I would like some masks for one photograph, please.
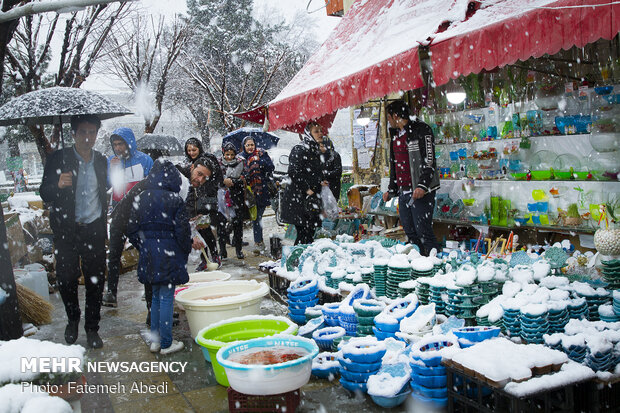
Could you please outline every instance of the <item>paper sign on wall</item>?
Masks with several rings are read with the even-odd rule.
[[[362,148],[357,150],[357,158],[358,168],[361,169],[369,169],[370,167],[371,158],[370,153],[366,148]]]

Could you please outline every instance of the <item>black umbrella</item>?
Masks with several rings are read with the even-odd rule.
[[[182,146],[176,138],[168,135],[150,134],[145,134],[142,138],[137,141],[137,149],[148,154],[154,159],[158,158],[161,156],[179,156],[184,154],[184,150]]]
[[[0,108],[0,126],[23,124],[24,125],[47,124],[61,124],[70,120],[71,116],[88,114],[97,115],[101,120],[133,113],[125,107],[97,93],[76,88],[58,87],[53,87],[27,93],[11,100]]]
[[[267,150],[277,145],[279,141],[279,137],[267,132],[265,132],[260,128],[249,128],[245,127],[236,130],[224,136],[221,143],[232,142],[239,152],[242,150],[241,145],[244,138],[250,135],[254,140],[257,147]]]
[[[70,121],[71,117],[75,115],[97,115],[101,120],[133,113],[125,107],[97,93],[81,89],[64,87],[53,87],[30,92],[12,99],[0,108],[0,126],[19,125],[55,124],[60,125],[60,134],[62,146],[64,147],[64,139],[62,123]]]

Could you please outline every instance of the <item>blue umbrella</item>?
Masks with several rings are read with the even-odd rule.
[[[252,137],[257,147],[266,150],[278,145],[279,137],[267,132],[265,132],[260,128],[253,128],[245,127],[236,130],[223,137],[222,144],[229,142],[234,144],[238,151],[242,150],[241,146],[243,140],[248,136]]]

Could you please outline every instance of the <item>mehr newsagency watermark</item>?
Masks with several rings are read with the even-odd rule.
[[[165,362],[156,361],[84,361],[78,357],[21,357],[20,362],[20,369],[22,373],[31,373],[48,374],[52,377],[65,374],[75,377],[81,373],[143,373],[147,374],[160,373],[184,373],[188,362],[172,361]],[[154,384],[137,380],[131,383],[95,384],[89,384],[81,380],[69,380],[61,385],[48,383],[44,384],[35,384],[25,381],[21,383],[21,391],[36,392],[58,393],[62,388],[70,393],[84,394],[95,393],[117,394],[126,393],[159,394],[168,393],[168,382]]]

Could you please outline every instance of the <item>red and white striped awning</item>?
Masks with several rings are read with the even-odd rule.
[[[310,120],[332,118],[336,110],[396,92],[415,89],[423,85],[418,54],[418,45],[430,45],[432,67],[435,84],[441,85],[453,78],[494,68],[576,46],[581,47],[602,38],[611,40],[620,30],[620,4],[609,0],[357,0],[327,40],[275,99],[268,103],[269,130],[283,129],[297,130]],[[265,107],[241,115],[245,118],[264,117]]]

